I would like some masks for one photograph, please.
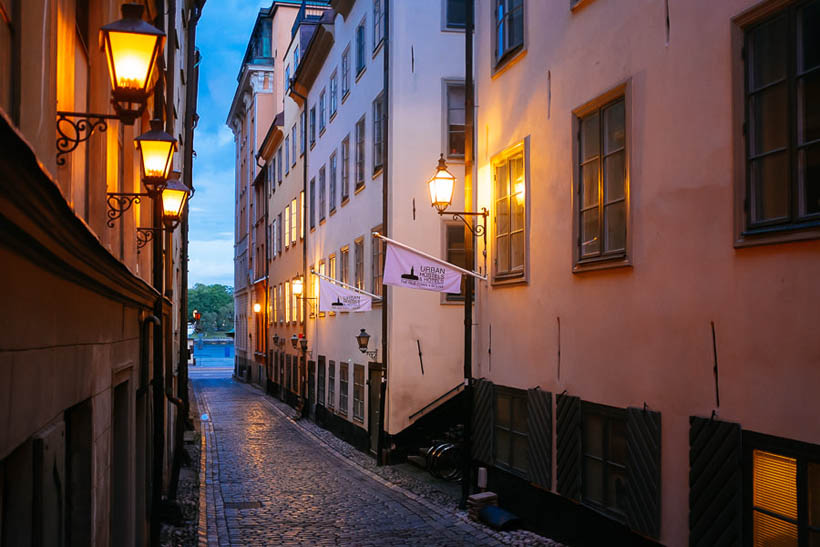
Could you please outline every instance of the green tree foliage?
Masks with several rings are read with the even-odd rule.
[[[233,287],[219,284],[207,285],[198,283],[188,290],[188,308],[191,315],[195,309],[201,313],[200,328],[205,332],[227,331],[233,328],[234,318]]]

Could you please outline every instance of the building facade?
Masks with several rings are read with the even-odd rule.
[[[2,306],[7,320],[0,341],[0,545],[145,545],[157,543],[162,499],[174,483],[182,437],[182,414],[187,411],[186,340],[186,225],[175,231],[161,230],[152,217],[152,199],[144,195],[116,218],[109,193],[145,193],[134,139],[148,131],[150,118],[161,119],[164,131],[178,140],[173,166],[189,188],[197,78],[194,47],[195,27],[205,1],[174,0],[142,2],[142,18],[166,34],[165,46],[153,74],[152,88],[144,112],[130,126],[115,119],[107,64],[99,28],[122,18],[120,1],[94,0],[55,2],[1,0],[0,9],[0,132],[4,146],[0,156],[4,200],[0,206],[0,277],[8,290]],[[88,113],[110,116],[87,131],[72,125]],[[153,229],[149,239],[138,240],[137,228]]]
[[[476,205],[491,210],[487,250],[490,282],[478,284],[475,335],[476,414],[486,410],[474,429],[474,459],[489,470],[489,489],[499,493],[501,503],[550,536],[576,544],[660,542],[667,545],[805,545],[817,540],[820,521],[810,505],[820,494],[820,405],[814,391],[820,383],[820,354],[815,317],[819,304],[817,129],[817,58],[813,37],[820,28],[820,3],[796,1],[652,2],[477,0],[475,4],[476,158]]]

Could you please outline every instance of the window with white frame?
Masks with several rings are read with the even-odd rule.
[[[338,410],[341,415],[347,416],[349,379],[349,370],[348,363],[344,362],[340,362],[339,381],[339,406]]]
[[[501,64],[523,48],[524,38],[524,0],[493,0],[494,6],[493,14],[495,27],[494,42],[494,58],[496,66]]]
[[[299,209],[300,213],[300,220],[299,224],[300,228],[300,238],[304,240],[305,232],[305,192],[302,190],[299,197],[300,201]]]
[[[297,199],[293,198],[291,202],[291,209],[290,211],[291,215],[291,219],[290,223],[291,227],[291,244],[295,245],[297,238],[297,225]]]
[[[345,246],[340,249],[339,260],[339,280],[345,284],[349,284],[349,246]]]
[[[357,289],[364,290],[364,243],[361,237],[354,242],[354,266],[355,286]]]
[[[315,144],[316,136],[316,110],[315,105],[310,109],[309,131],[310,133],[310,142],[311,148]]]
[[[373,0],[373,49],[376,50],[382,42],[384,37],[383,5],[382,7],[383,0]]]
[[[355,153],[356,175],[356,189],[360,188],[365,183],[365,117],[363,116],[356,124],[355,128],[356,146]]]
[[[450,263],[466,269],[465,236],[465,227],[460,223],[448,223],[444,224],[445,228],[446,261]],[[462,278],[461,289],[459,293],[446,293],[445,300],[449,302],[456,302],[464,300],[464,281]]]
[[[289,136],[286,136],[284,141],[285,161],[285,173],[288,174],[290,170],[290,164],[291,166],[290,157],[290,143]]]
[[[325,130],[326,120],[326,91],[323,89],[320,94],[319,101],[319,129],[320,133]]]
[[[334,360],[330,360],[328,363],[328,392],[327,407],[331,410],[333,410],[335,406],[336,390],[336,364]]]
[[[364,366],[359,364],[354,364],[353,393],[353,419],[360,422],[363,422],[364,416]]]
[[[330,155],[329,166],[329,211],[331,212],[335,211],[336,207],[337,183],[337,155],[335,151]]]
[[[283,164],[282,158],[283,160],[282,153],[282,148],[280,147],[277,151],[277,158],[276,162],[277,166],[277,176],[278,182],[281,186],[283,179],[283,169],[282,162]]]
[[[341,88],[342,98],[344,99],[349,92],[350,88],[350,45],[348,45],[342,55],[342,63]]]
[[[284,231],[285,249],[290,245],[290,207],[286,205],[284,213]]]
[[[376,238],[372,238],[372,258],[371,262],[372,278],[372,293],[381,296],[382,292],[383,280],[382,276],[384,267],[384,242],[380,239]],[[383,230],[383,226],[374,227],[372,231],[381,233]]]
[[[384,102],[384,96],[382,93],[373,103],[373,172],[376,172],[383,167],[383,124]]]
[[[493,162],[494,200],[494,241],[495,245],[494,262],[494,275],[496,280],[507,278],[523,276],[525,272],[526,252],[526,188],[524,146],[517,146],[511,153],[505,154]]]
[[[291,134],[292,156],[291,160],[293,165],[295,166],[297,159],[297,132],[296,123],[292,127]]]
[[[311,178],[309,185],[309,189],[310,195],[309,194],[310,226],[311,228],[315,228],[316,199],[315,178]]]
[[[292,312],[290,304],[291,300],[291,296],[290,283],[289,281],[285,281],[284,285],[285,289],[285,322],[291,322],[291,316]]]
[[[362,73],[366,65],[366,20],[363,19],[356,29],[356,72],[357,76]]]
[[[283,251],[283,217],[282,213],[279,213],[277,220],[277,235],[278,239],[277,248],[280,255]]]
[[[331,117],[335,114],[337,110],[338,92],[338,79],[337,72],[335,68],[330,78],[329,105],[329,113]]]
[[[346,200],[349,196],[349,177],[350,155],[350,140],[348,135],[343,140],[341,146],[341,197],[342,201]]]
[[[448,29],[464,29],[466,24],[466,14],[467,0],[445,0],[445,27]]]
[[[306,112],[303,110],[300,114],[300,132],[301,138],[299,141],[300,150],[300,154],[304,154],[305,150],[306,124]]]
[[[463,83],[446,83],[447,131],[447,159],[453,158],[460,159],[464,158],[465,136],[465,87]]]
[[[326,202],[326,170],[324,164],[319,170],[318,180],[319,190],[319,212],[318,214],[320,222],[325,220]]]

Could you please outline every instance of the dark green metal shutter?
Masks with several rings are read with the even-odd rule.
[[[529,472],[530,480],[537,485],[549,490],[552,486],[551,470],[552,466],[552,400],[551,393],[537,389],[530,389],[527,393],[527,400],[528,450]]]
[[[741,542],[742,520],[742,458],[741,431],[739,424],[711,420],[706,418],[690,417],[689,527],[690,531],[689,544],[694,547],[712,547],[739,546]]]
[[[580,398],[559,393],[557,398],[557,488],[560,494],[573,499],[580,500],[581,494],[581,409]]]
[[[494,411],[493,384],[486,380],[478,379],[473,381],[473,398],[472,453],[474,459],[489,465],[493,465],[493,445]]]
[[[638,408],[627,408],[627,448],[628,448],[626,501],[627,505],[627,522],[630,528],[650,537],[658,538],[660,530],[661,474],[661,413]]]

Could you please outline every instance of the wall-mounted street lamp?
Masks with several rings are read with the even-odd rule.
[[[151,129],[135,139],[135,147],[139,152],[143,183],[148,191],[149,195],[157,195],[163,191],[167,183],[171,170],[173,157],[177,143],[176,139],[164,131],[162,120],[154,119],[150,123]]]
[[[363,327],[359,334],[355,337],[357,341],[359,348],[360,352],[368,355],[371,359],[375,360],[378,350],[368,350],[369,340],[371,336],[366,331]]]
[[[151,92],[152,75],[156,61],[164,48],[165,33],[144,21],[142,17],[144,5],[135,3],[122,4],[122,19],[101,27],[100,37],[104,47],[112,86],[112,103],[116,114],[107,114],[61,111],[57,111],[57,165],[64,165],[66,160],[64,156],[74,150],[96,131],[103,132],[107,131],[107,120],[115,119],[126,125],[132,125],[145,109],[147,99]]]
[[[293,280],[292,285],[292,292],[296,297],[302,296],[304,286],[302,276]]]
[[[167,182],[159,198],[162,203],[162,221],[163,227],[143,228],[137,227],[137,243],[138,251],[153,239],[155,233],[162,230],[173,231],[178,225],[181,219],[185,204],[192,191],[179,180],[181,173],[177,171],[171,172],[171,177]],[[113,224],[113,220],[109,220],[109,225]],[[109,209],[109,218],[112,213]],[[117,217],[123,213],[120,211]],[[109,200],[112,198],[109,194]]]
[[[489,213],[486,208],[482,208],[480,212],[473,212],[457,211],[445,212],[452,203],[455,184],[455,176],[447,170],[447,165],[443,155],[441,153],[435,175],[427,182],[431,205],[437,209],[439,215],[452,215],[453,220],[460,220],[464,223],[474,236],[483,236],[485,252],[486,254],[486,222]],[[481,224],[472,224],[464,217],[481,217]]]
[[[257,314],[261,312],[261,304],[259,303],[254,303],[253,306],[253,312]]]

